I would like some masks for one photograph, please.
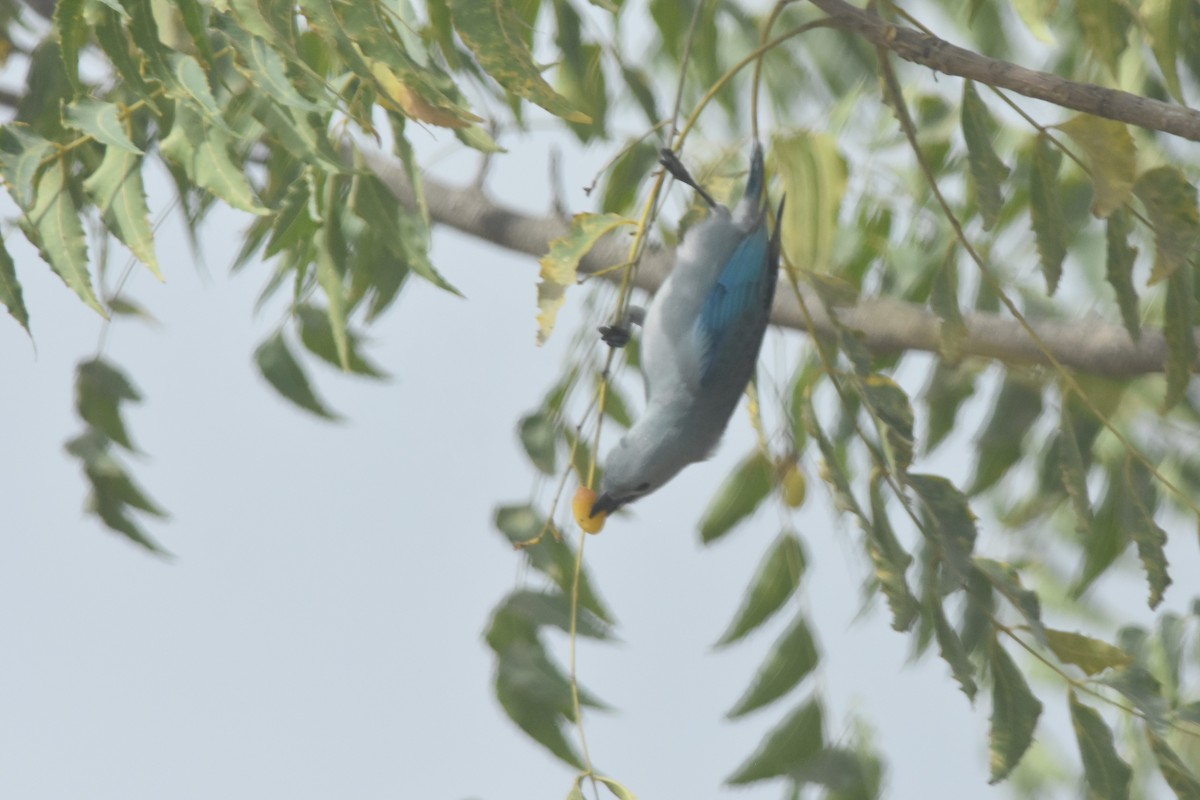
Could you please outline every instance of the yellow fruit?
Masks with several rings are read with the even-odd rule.
[[[603,512],[593,517],[589,516],[592,507],[597,497],[595,491],[580,485],[573,499],[572,507],[575,518],[581,529],[590,534],[599,533],[603,528],[608,515]]]
[[[803,505],[806,497],[806,478],[804,474],[795,463],[790,463],[785,468],[782,480],[782,496],[786,505],[792,508],[798,508]]]

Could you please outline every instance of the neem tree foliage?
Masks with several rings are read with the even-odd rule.
[[[1200,115],[1188,108],[1200,74],[1200,7],[1187,0],[872,3],[866,10],[838,0],[762,4],[755,12],[731,0],[428,0],[68,0],[0,5],[5,57],[29,68],[24,91],[0,97],[13,114],[0,135],[0,166],[22,232],[78,298],[106,318],[138,313],[94,257],[99,237],[113,237],[157,276],[154,228],[142,180],[149,161],[169,171],[191,233],[218,202],[247,213],[241,264],[263,269],[264,296],[290,296],[290,318],[253,352],[264,377],[282,396],[319,416],[331,415],[306,376],[312,357],[375,376],[358,337],[414,279],[453,291],[426,254],[431,226],[444,225],[542,258],[538,330],[549,337],[560,304],[596,294],[590,276],[620,284],[619,304],[661,282],[681,230],[656,226],[664,179],[654,166],[660,145],[682,151],[721,200],[740,182],[747,139],[756,132],[768,147],[773,196],[789,196],[783,226],[785,273],[772,321],[809,336],[787,374],[751,387],[749,410],[760,439],[698,521],[704,543],[725,537],[765,502],[788,510],[804,502],[805,475],[818,473],[862,546],[864,581],[919,651],[936,650],[967,697],[991,707],[991,780],[1012,777],[1050,704],[1071,719],[1088,796],[1119,798],[1163,781],[1179,798],[1200,798],[1200,704],[1196,698],[1196,614],[1160,613],[1152,630],[1126,625],[1094,601],[1112,566],[1140,560],[1152,609],[1171,585],[1167,535],[1191,539],[1200,510],[1200,396],[1189,388],[1196,354],[1197,149]],[[624,798],[632,792],[594,770],[571,730],[592,699],[538,633],[548,627],[604,639],[611,618],[587,574],[562,492],[571,477],[594,486],[596,442],[630,423],[615,360],[587,335],[541,405],[518,423],[521,438],[546,487],[544,504],[499,507],[495,523],[546,580],[502,600],[486,634],[496,654],[496,697],[519,727],[579,772],[571,797],[590,779]],[[793,616],[730,716],[778,703],[792,708],[728,780],[735,785],[774,779],[845,798],[878,794],[883,758],[862,741],[829,742],[819,691],[792,692],[821,661],[805,614],[790,602],[806,569],[802,542],[789,528],[771,546],[720,644],[730,646],[779,612]],[[409,142],[414,129],[443,130],[490,159],[547,117],[567,135],[612,150],[591,209],[569,221],[518,214],[478,190],[424,179]],[[91,486],[91,509],[110,528],[151,549],[142,516],[161,512],[129,476],[121,454],[132,447],[120,410],[141,398],[121,368],[100,357],[80,363],[75,388],[85,431],[67,444]],[[17,325],[31,329],[18,275],[31,269],[0,248],[0,299]],[[950,437],[975,466],[967,480],[928,473],[921,462]],[[989,406],[982,432],[951,438],[966,402]],[[1025,788],[1054,780],[1028,761],[1015,774]],[[1175,584],[1186,609],[1194,577]],[[1051,600],[1057,628],[1042,621]]]

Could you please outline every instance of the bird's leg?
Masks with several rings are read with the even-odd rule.
[[[709,193],[699,185],[673,151],[668,148],[661,148],[660,153],[660,164],[677,180],[693,188],[711,209],[718,205]]]
[[[620,322],[611,326],[599,326],[599,331],[603,342],[613,348],[620,348],[625,346],[631,338],[631,325],[635,324],[641,326],[645,316],[645,310],[638,306],[629,306],[625,314]]]

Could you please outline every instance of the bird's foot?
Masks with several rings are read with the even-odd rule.
[[[613,325],[611,326],[601,326],[598,328],[603,342],[612,348],[622,348],[626,346],[631,338],[631,331],[629,327],[624,325]]]

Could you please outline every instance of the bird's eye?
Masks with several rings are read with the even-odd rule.
[[[650,482],[644,482],[637,487],[636,491],[640,492],[644,492],[650,489]]]

